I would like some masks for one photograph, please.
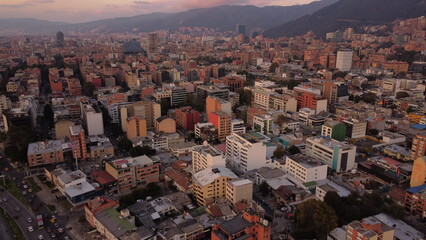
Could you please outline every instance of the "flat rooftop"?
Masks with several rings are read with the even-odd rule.
[[[223,177],[234,178],[238,178],[238,176],[233,172],[229,169],[224,167],[216,167],[212,168],[210,167],[193,174],[193,179],[197,184],[201,186],[205,186],[213,182],[218,178]]]
[[[294,161],[300,165],[306,168],[312,168],[321,166],[325,166],[325,164],[318,161],[313,158],[303,154],[298,154],[289,156],[286,157]]]
[[[109,164],[115,168],[118,169],[126,168],[135,166],[146,165],[151,165],[153,164],[153,160],[152,160],[148,157],[145,155],[137,157],[134,158],[130,157],[119,159],[109,162],[107,163]]]
[[[43,141],[31,143],[28,146],[27,156],[28,155],[39,154],[51,152],[62,151],[62,144],[60,140],[50,140],[48,141]]]

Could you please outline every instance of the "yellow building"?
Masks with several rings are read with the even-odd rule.
[[[136,117],[131,117],[126,120],[126,130],[127,128],[126,134],[128,139],[133,139],[137,137],[146,137],[147,135],[147,126],[146,121],[144,118]]]
[[[425,116],[417,113],[409,113],[411,114],[407,114],[409,115],[407,116],[410,121],[416,123],[420,123],[421,118]]]
[[[413,168],[410,182],[410,186],[413,187],[419,186],[425,184],[426,182],[426,156],[424,156],[416,159],[413,164]]]
[[[360,221],[357,220],[352,222],[347,225],[346,234],[346,238],[344,239],[351,240],[360,240],[358,239],[367,240],[379,240],[377,239],[386,240],[394,240],[395,229],[391,226],[388,225],[379,219],[377,218],[384,215],[378,215],[365,218]]]
[[[210,121],[210,113],[215,112],[223,112],[228,114],[232,114],[232,107],[230,102],[217,97],[209,96],[206,99],[206,113],[207,121]]]
[[[69,129],[70,127],[75,125],[74,122],[67,120],[61,120],[55,123],[55,138],[59,140],[63,139],[67,136],[70,140],[71,137]]]
[[[167,117],[162,117],[156,120],[156,128],[157,132],[170,133],[175,133],[176,131],[176,122],[174,119]]]
[[[212,168],[210,167],[193,174],[192,178],[194,195],[199,205],[204,206],[213,202],[218,199],[225,198],[226,194],[227,182],[230,180],[236,179],[239,177],[230,170],[224,167],[216,167]]]

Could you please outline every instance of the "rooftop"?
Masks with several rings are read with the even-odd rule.
[[[136,228],[133,224],[126,219],[121,218],[119,212],[117,212],[115,208],[109,208],[102,211],[100,212],[95,214],[95,216],[99,222],[101,222],[104,227],[106,228],[118,238],[119,237],[125,233],[133,230]]]
[[[62,151],[62,144],[60,140],[51,140],[47,141],[43,141],[31,143],[28,146],[27,156],[28,155],[39,154],[52,152],[61,151]]]
[[[232,219],[229,220],[221,223],[219,226],[222,229],[229,235],[235,234],[243,231],[247,228],[252,226],[255,224],[249,222],[242,217],[242,215],[238,215]]]
[[[201,186],[205,186],[210,184],[220,177],[224,177],[233,178],[235,179],[239,177],[233,172],[227,168],[223,167],[217,167],[213,168],[209,167],[209,168],[204,169],[194,174],[193,177],[194,182]]]
[[[208,154],[214,157],[214,156],[218,156],[222,155],[220,151],[212,146],[208,144],[206,145],[200,145],[192,147],[192,150],[198,152],[202,154]]]
[[[420,239],[424,239],[424,234],[419,231],[418,231],[409,225],[404,222],[400,220],[395,219],[386,214],[383,213],[373,216],[389,226],[392,226],[395,230],[395,234],[394,234],[397,239],[416,240]]]
[[[334,149],[335,147],[347,149],[355,147],[355,145],[349,144],[346,142],[340,142],[329,137],[323,136],[315,136],[307,139],[307,141],[311,141],[324,146],[330,149]]]
[[[306,168],[311,168],[326,165],[318,161],[313,158],[303,154],[297,154],[295,155],[287,156],[287,158],[292,160],[299,164],[300,165]]]
[[[107,163],[109,164],[115,168],[118,169],[126,168],[136,166],[147,165],[151,165],[153,164],[153,160],[152,160],[148,157],[145,155],[137,157],[134,158],[130,157],[119,159],[109,162]]]
[[[249,184],[253,184],[252,181],[251,181],[248,179],[237,179],[229,181],[229,184],[235,186],[240,186]]]
[[[65,193],[71,198],[87,193],[95,190],[95,187],[89,183],[85,181],[75,185],[74,185],[67,187],[64,188]]]

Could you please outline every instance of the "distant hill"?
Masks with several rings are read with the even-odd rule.
[[[52,22],[44,20],[40,20],[31,18],[18,18],[16,19],[11,18],[7,19],[0,19],[0,35],[6,35],[29,34],[35,34],[53,31],[58,26],[62,27],[70,24],[61,22]]]
[[[389,23],[397,19],[404,19],[413,18],[426,15],[426,0],[341,0],[337,2],[321,9],[311,15],[307,15],[273,28],[269,29],[264,33],[265,37],[273,38],[282,37],[291,37],[305,34],[309,31],[313,31],[318,36],[323,38],[325,33],[352,27],[356,28],[360,26],[384,24]]]
[[[86,32],[99,33],[122,32],[149,32],[162,29],[170,29],[174,30],[180,27],[203,27],[214,28],[223,31],[235,30],[236,24],[246,24],[248,29],[259,28],[265,29],[282,24],[300,17],[314,12],[337,1],[338,0],[322,0],[303,5],[285,6],[287,7],[277,6],[258,7],[249,5],[243,6],[220,6],[208,8],[193,9],[184,12],[174,13],[155,13],[139,15],[131,17],[126,17],[101,20],[77,24],[54,23],[40,20],[18,19],[0,19],[0,35],[18,33],[26,33],[30,34],[41,33],[52,33],[60,30],[64,32]]]

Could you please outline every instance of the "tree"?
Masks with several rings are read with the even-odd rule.
[[[118,145],[120,149],[127,152],[128,151],[132,148],[133,144],[131,140],[130,140],[126,137],[124,137],[119,140]]]
[[[83,91],[86,96],[91,97],[93,96],[93,91],[94,93],[95,88],[94,84],[90,82],[85,82],[83,85]]]
[[[340,78],[345,78],[347,74],[346,72],[338,71],[333,74],[333,79]]]
[[[335,212],[332,207],[321,201],[314,199],[310,199],[303,202],[297,206],[296,214],[295,215],[296,223],[299,229],[304,229],[305,231],[312,232],[317,238],[322,239],[326,237],[329,232],[338,226],[338,219]]]
[[[373,104],[375,103],[376,95],[375,93],[367,92],[369,93],[365,93],[363,96],[363,101],[367,103]]]
[[[49,126],[52,126],[54,122],[54,113],[52,108],[50,104],[46,104],[44,107],[43,116],[44,120],[48,123]]]
[[[132,147],[129,151],[131,157],[136,157],[144,155],[151,156],[152,156],[156,154],[156,150],[146,145],[142,146],[140,146]]]
[[[368,133],[372,136],[377,136],[378,135],[380,131],[376,129],[372,129],[374,128],[370,129],[369,128]]]
[[[294,145],[292,146],[288,149],[288,153],[291,155],[295,155],[296,154],[301,153],[300,149]]]
[[[328,191],[324,198],[324,202],[328,205],[333,208],[336,213],[337,216],[341,216],[344,214],[345,210],[345,206],[343,202],[341,197],[337,194],[337,192],[332,191]],[[340,225],[344,222],[340,222],[344,220],[340,218],[339,219],[339,225]]]
[[[274,122],[280,127],[280,133],[282,133],[282,128],[284,124],[286,121],[286,117],[284,115],[280,114],[277,118],[278,119]]]
[[[406,92],[397,92],[395,97],[397,98],[395,99],[400,99],[405,98],[411,96]]]
[[[260,184],[259,189],[259,191],[262,196],[267,196],[269,193],[269,188],[268,184],[264,181]]]
[[[406,111],[407,113],[408,114],[414,112],[416,112],[416,109],[415,108],[410,106],[411,107],[408,107]]]
[[[277,70],[275,69],[279,67],[278,63],[274,62],[270,65],[269,70],[270,71],[268,72],[273,73]]]
[[[285,153],[284,149],[282,145],[279,145],[275,151],[273,153],[274,158],[277,159],[281,159],[285,154]]]

